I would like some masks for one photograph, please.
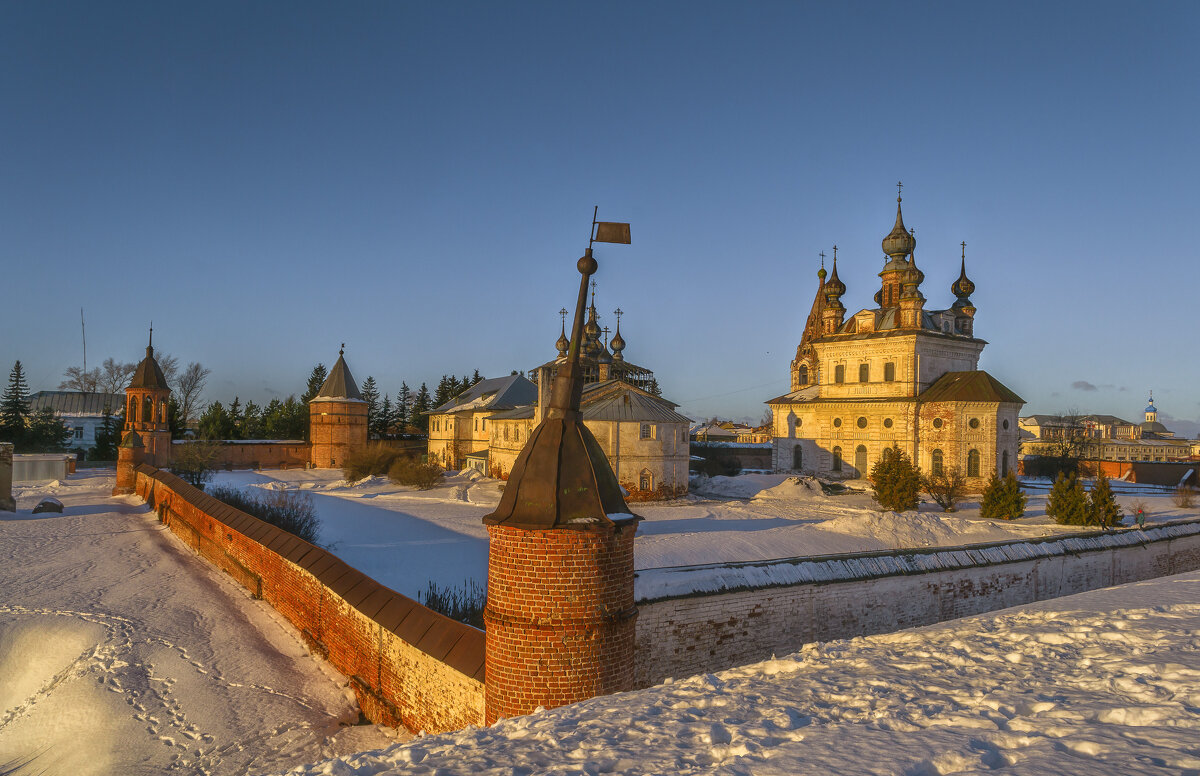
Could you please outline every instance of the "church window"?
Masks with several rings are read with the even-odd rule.
[[[833,458],[832,465],[832,471],[836,472],[840,472],[843,470],[842,461],[842,450],[840,446],[834,446],[832,453]]]
[[[645,423],[640,425],[639,438],[643,440],[650,440],[655,438],[653,424]]]
[[[793,463],[792,468],[795,470],[801,470],[803,467],[803,454],[801,445],[798,444],[793,447]]]
[[[892,362],[887,362],[884,366],[884,378],[885,382],[893,382],[895,379],[895,364]]]
[[[503,432],[503,439],[506,441],[510,440],[509,439],[509,428],[505,425]]]
[[[933,418],[932,424],[935,429],[939,429],[943,427],[944,423],[943,418]]]
[[[486,431],[487,427],[487,419],[486,417],[482,419],[481,426],[482,430]]]
[[[935,476],[942,476],[944,469],[944,460],[943,451],[939,449],[934,449],[931,454],[931,473]]]
[[[869,382],[869,365],[865,363],[859,365],[859,383],[865,383]]]
[[[1002,454],[1002,465],[1001,476],[1005,476],[1008,474],[1009,464],[1009,455],[1006,449]]]
[[[129,404],[129,423],[137,423],[137,397],[131,397]]]
[[[840,384],[844,383],[845,379],[845,369],[844,365],[835,365],[835,383]]]
[[[859,417],[857,421],[857,426],[861,429],[866,428],[867,424],[867,419],[864,417]]]
[[[867,450],[864,445],[860,445],[856,448],[855,455],[855,467],[859,476],[863,476],[867,470]]]
[[[142,411],[143,423],[154,423],[154,408],[152,398],[149,396],[144,396]]]
[[[168,422],[167,402],[165,401],[160,401],[159,412],[160,422],[164,423]]]
[[[972,477],[980,477],[980,454],[977,449],[973,449],[968,452],[967,467],[967,476]]]
[[[798,372],[798,383],[801,385],[808,385],[808,369],[806,365],[800,365]]]
[[[842,424],[842,422],[841,418],[835,418],[833,421],[833,426],[836,428],[840,428]]]
[[[890,418],[886,418],[883,422],[884,427],[889,429],[893,427],[893,420]]]
[[[653,474],[648,470],[644,470],[640,473],[639,482],[639,489],[643,491],[653,491]]]
[[[978,418],[971,418],[968,424],[971,429],[978,429],[980,425],[980,422]]]

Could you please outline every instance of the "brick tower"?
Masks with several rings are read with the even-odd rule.
[[[337,361],[317,394],[310,402],[310,421],[311,463],[314,468],[342,468],[349,453],[365,447],[368,438],[367,417],[368,409],[345,362],[343,344]]]
[[[168,410],[170,391],[164,374],[153,355],[152,328],[145,358],[140,362],[126,391],[126,407],[124,432],[136,431],[144,446],[144,461],[154,466],[165,467],[171,462],[171,436],[168,423]]]
[[[485,720],[490,724],[501,718],[528,714],[539,706],[550,708],[633,688],[635,625],[633,542],[638,518],[629,512],[606,456],[582,420],[579,409],[582,384],[579,359],[587,281],[597,267],[590,247],[577,264],[582,278],[567,361],[555,378],[549,413],[532,434],[518,458],[496,511],[483,518],[490,536],[485,655]]]
[[[137,431],[126,431],[123,439],[118,448],[117,474],[115,486],[111,495],[121,495],[130,494],[135,492],[136,479],[135,468],[144,461],[145,447]]]

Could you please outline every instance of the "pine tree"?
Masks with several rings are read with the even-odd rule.
[[[647,391],[653,395],[661,397],[662,396],[662,392],[656,378],[651,378]]]
[[[413,401],[413,397],[406,383],[402,381],[401,388],[397,395],[397,401],[395,409],[395,425],[398,427],[401,434],[405,433],[406,427],[411,424],[411,410]]]
[[[60,452],[64,450],[72,436],[71,431],[50,407],[44,407],[29,415],[26,451],[37,453]]]
[[[472,377],[470,385],[476,384],[480,382],[484,379],[480,373],[478,369],[475,369]]]
[[[1057,523],[1067,525],[1087,525],[1089,519],[1087,497],[1081,484],[1073,474],[1069,476],[1060,472],[1048,496],[1046,511],[1048,516],[1054,519]]]
[[[363,399],[367,404],[367,425],[369,435],[375,438],[379,436],[377,428],[379,408],[379,391],[373,376],[369,376],[363,383],[360,392]]]
[[[385,392],[382,397],[376,424],[374,431],[376,437],[382,439],[390,437],[390,430],[394,420],[394,413],[389,396]]]
[[[243,411],[239,433],[240,439],[264,439],[264,427],[262,411],[252,400],[248,400]]]
[[[411,425],[419,429],[420,433],[427,433],[428,427],[428,417],[425,413],[431,409],[429,392],[425,383],[422,383],[414,401],[409,416],[409,421]]]
[[[920,473],[905,452],[894,446],[885,450],[872,469],[869,479],[875,489],[874,499],[884,509],[898,512],[916,509],[919,505]]]
[[[221,438],[230,440],[243,438],[241,434],[243,418],[243,412],[239,397],[235,396],[235,398],[227,410],[227,422],[225,434]]]
[[[123,423],[112,414],[112,408],[106,404],[103,410],[101,423],[96,432],[95,445],[89,455],[90,460],[109,461],[115,461],[117,457],[117,448],[121,440],[121,430]]]
[[[1110,528],[1120,523],[1123,516],[1122,511],[1116,503],[1109,479],[1101,473],[1089,495],[1088,508],[1090,523],[1105,528]]]
[[[216,440],[230,439],[233,433],[232,424],[230,417],[224,406],[218,401],[213,401],[205,410],[198,421],[198,433],[201,439]]]
[[[985,488],[981,504],[981,516],[986,519],[1004,519],[1009,520],[1023,517],[1027,500],[1014,473],[1009,471],[1004,478],[997,477],[994,471]]]
[[[22,449],[27,439],[27,425],[30,408],[29,392],[21,362],[17,359],[10,373],[9,383],[0,401],[0,441],[12,442],[18,449]]]
[[[328,375],[326,368],[323,363],[318,363],[313,369],[309,376],[305,393],[301,396],[301,402],[306,405],[315,397],[320,390]]]

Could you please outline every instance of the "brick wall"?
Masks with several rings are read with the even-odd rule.
[[[366,446],[368,440],[367,417],[367,405],[364,401],[330,399],[318,397],[310,402],[310,421],[311,463],[316,468],[342,468],[349,454]]]
[[[634,642],[637,611],[634,604],[633,545],[636,523],[588,530],[531,530],[489,525],[490,545],[486,621],[486,719],[489,724],[501,718],[530,713],[538,706],[550,708],[633,688]]]
[[[482,724],[484,716],[484,633],[447,618],[377,583],[330,553],[214,499],[168,473],[143,464],[136,469],[136,492],[156,510],[160,519],[189,546],[279,612],[298,630],[311,649],[348,677],[364,714],[373,722],[431,732],[444,732]]]
[[[874,576],[830,582],[813,582],[766,588],[669,598],[651,602],[639,602],[636,636],[635,686],[652,686],[667,677],[684,677],[723,669],[795,651],[806,643],[890,632],[1113,585],[1200,569],[1200,530],[1189,534],[1091,552],[1072,551],[1075,540],[1058,540],[1063,549],[1046,550],[1048,557],[999,563],[987,563],[948,570]],[[969,553],[952,550],[941,551],[961,558]],[[863,569],[872,559],[863,557]]]
[[[218,442],[220,446],[218,456],[212,466],[217,469],[278,469],[303,468],[309,465],[311,456],[309,443],[295,440],[285,441],[239,442]],[[177,441],[172,446],[173,454],[178,455],[181,447],[192,443],[184,441]]]

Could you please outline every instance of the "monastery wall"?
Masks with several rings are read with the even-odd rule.
[[[279,469],[304,468],[309,465],[311,448],[308,442],[291,440],[287,441],[259,441],[253,442],[221,441],[218,456],[211,466],[216,469]],[[193,442],[183,441],[172,442],[172,454],[177,456],[182,448]]]
[[[263,599],[294,626],[312,651],[348,677],[364,715],[376,723],[438,733],[484,723],[484,633],[443,616],[379,584],[330,553],[210,497],[171,474],[142,464],[136,468],[136,492],[157,512],[161,521],[202,557],[231,576],[255,597]]]
[[[717,567],[639,570],[635,681],[638,687],[650,686],[668,678],[716,671],[796,651],[806,643],[890,632],[1119,584],[1200,569],[1200,519],[1138,531],[1127,529],[1055,539],[897,554],[873,553]]]

